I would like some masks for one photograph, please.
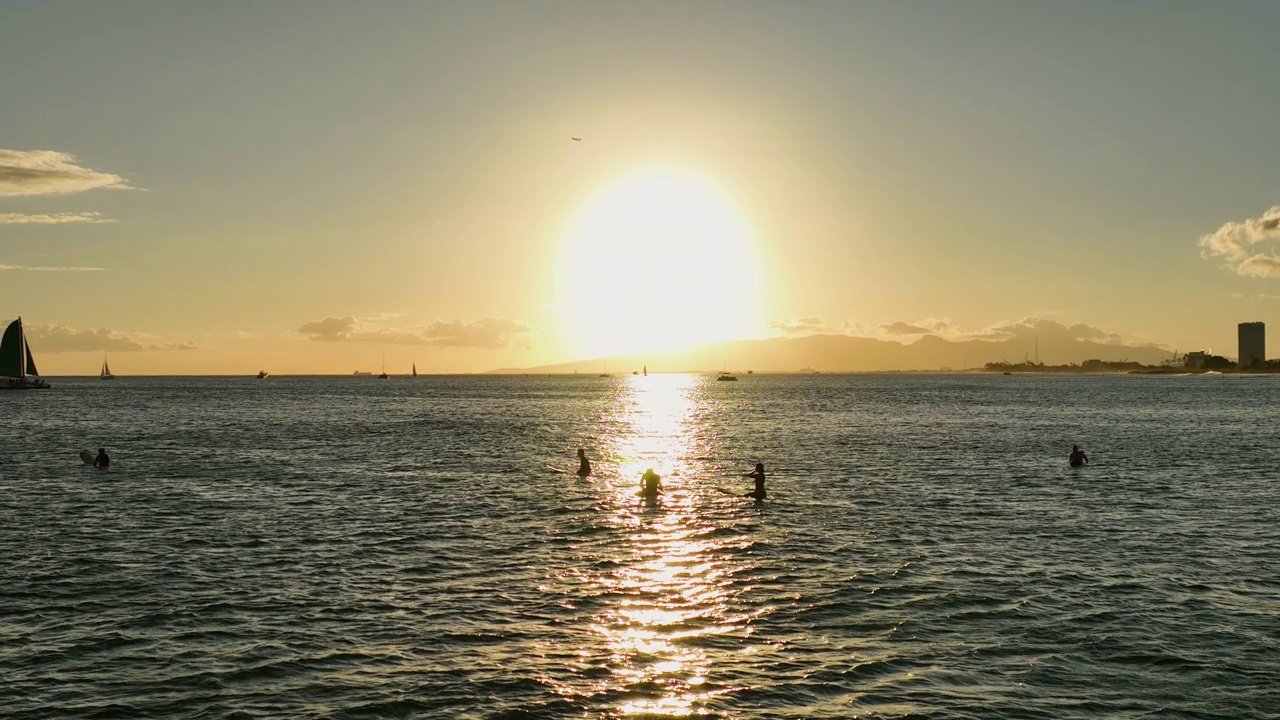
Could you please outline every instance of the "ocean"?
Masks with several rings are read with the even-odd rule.
[[[53,390],[0,393],[0,716],[7,718],[1280,718],[1280,378],[1219,376],[751,375],[727,384],[706,376],[654,374],[647,377],[189,378],[53,379]],[[756,461],[767,465],[769,499],[757,504],[740,496]],[[665,493],[654,505],[634,495],[646,467],[662,475]],[[82,465],[76,453],[102,446],[114,459],[107,471]],[[573,475],[576,448],[585,448],[597,474],[584,480]],[[1092,464],[1072,470],[1065,461],[1073,443],[1083,447]]]

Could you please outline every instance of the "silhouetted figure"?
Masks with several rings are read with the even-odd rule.
[[[589,462],[585,455],[585,449],[578,449],[577,453],[580,463],[579,467],[576,474],[580,477],[586,477],[592,474],[592,470]]]
[[[662,489],[660,483],[660,476],[653,471],[652,468],[646,470],[641,479],[641,490],[638,494],[647,500],[651,501],[656,500]]]
[[[110,466],[110,458],[102,447],[98,449],[98,454],[93,462],[93,467],[106,468]]]
[[[1069,457],[1069,463],[1071,467],[1080,467],[1089,463],[1088,459],[1085,453],[1077,446],[1073,445],[1072,451]]]
[[[765,488],[765,481],[766,477],[764,463],[757,463],[755,467],[754,472],[743,475],[755,480],[755,490],[743,494],[747,497],[752,497],[758,500],[764,500],[767,495]]]

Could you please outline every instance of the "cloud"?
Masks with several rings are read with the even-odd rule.
[[[931,330],[925,327],[910,324],[900,321],[880,325],[876,328],[881,332],[891,335],[908,335],[931,334]]]
[[[1271,278],[1280,277],[1280,258],[1273,249],[1265,250],[1259,246],[1280,240],[1280,204],[1268,209],[1261,217],[1240,222],[1228,222],[1212,233],[1201,237],[1198,241],[1202,257],[1209,259],[1220,258],[1225,261],[1225,266],[1244,277]]]
[[[845,334],[853,336],[864,336],[872,334],[873,328],[865,323],[852,319],[848,319],[842,323],[841,328]]]
[[[346,317],[331,317],[303,324],[296,331],[315,342],[370,342],[388,344],[429,345],[448,347],[471,347],[493,349],[511,347],[516,336],[534,330],[530,325],[504,318],[485,318],[469,323],[461,321],[436,321],[423,325],[404,327],[393,327],[382,325],[375,319],[361,319]]]
[[[150,351],[187,351],[200,349],[200,346],[190,341],[181,341],[179,342],[173,342],[157,344],[156,343],[148,344],[145,348]]]
[[[1065,324],[1054,320],[1032,315],[1017,321],[1009,321],[998,323],[970,336],[973,339],[999,340],[1018,339],[1031,340],[1035,338],[1076,341],[1090,341],[1099,343],[1120,345],[1126,343],[1125,336],[1083,323]]]
[[[998,322],[980,330],[968,330],[952,319],[929,318],[912,323],[900,321],[880,325],[876,328],[881,334],[899,336],[924,335],[935,335],[952,341],[961,342],[973,340],[1000,341],[1019,339],[1031,342],[1038,338],[1047,341],[1073,342],[1086,340],[1106,344],[1120,345],[1135,340],[1091,325],[1081,323],[1067,324],[1038,315],[1030,315],[1019,320]]]
[[[809,316],[795,319],[769,322],[767,328],[779,331],[785,334],[812,334],[820,331],[824,329],[824,323],[820,318],[813,316]]]
[[[133,335],[104,328],[93,330],[88,329],[80,330],[58,325],[40,325],[24,324],[24,330],[35,353],[82,352],[87,351],[134,352],[149,351],[194,350],[200,347],[187,341],[161,343],[144,341],[155,336],[140,334]]]
[[[103,218],[99,212],[83,212],[75,213],[65,212],[63,213],[42,214],[0,213],[0,224],[69,224],[73,223],[92,224],[100,224],[115,223],[113,219]]]
[[[34,150],[26,151],[0,148],[0,197],[9,197],[72,194],[100,188],[131,189],[125,180],[117,175],[81,166],[74,156],[61,152],[45,150]]]
[[[430,324],[422,333],[432,341],[427,344],[457,347],[471,347],[497,349],[507,347],[514,335],[530,332],[533,328],[525,324],[512,320],[500,318],[484,318],[471,323],[464,323],[459,320],[448,322],[437,321]]]
[[[104,272],[108,269],[102,268],[78,266],[21,266],[0,264],[0,272],[7,271],[51,272]]]

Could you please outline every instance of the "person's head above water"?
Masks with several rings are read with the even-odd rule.
[[[1073,452],[1079,450],[1078,446],[1074,445],[1073,446]]]
[[[577,455],[580,457],[584,456],[585,452],[585,450],[581,448],[577,450]]]
[[[99,448],[97,452],[100,454],[105,454],[105,449],[103,448]]]
[[[758,462],[755,467],[756,472],[763,472],[764,470],[764,465],[762,462]]]

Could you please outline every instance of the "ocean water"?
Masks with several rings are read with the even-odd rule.
[[[484,377],[57,380],[52,391],[0,394],[0,716],[8,718],[579,718],[622,717],[801,718],[1280,718],[1280,377],[743,376],[736,384],[688,374],[609,378]],[[756,460],[770,471],[768,501],[758,504],[739,496]],[[635,497],[639,475],[649,466],[664,477],[665,495],[652,506]],[[585,480],[547,468],[574,469],[577,447],[586,447],[598,474]],[[80,464],[76,452],[102,446],[114,456],[105,472]],[[1064,461],[1072,443],[1083,446],[1094,464],[1074,471]]]

